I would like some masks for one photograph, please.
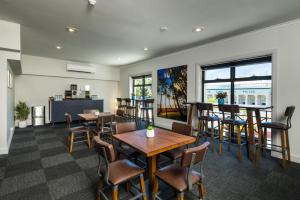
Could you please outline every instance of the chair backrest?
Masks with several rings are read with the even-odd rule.
[[[218,108],[219,106],[219,111],[221,111],[223,116],[223,120],[225,117],[225,113],[229,113],[231,114],[231,118],[234,119],[235,119],[235,114],[241,113],[240,112],[240,107],[237,105],[219,105]]]
[[[131,99],[130,98],[126,98],[125,101],[126,105],[129,106],[131,105]]]
[[[192,136],[192,127],[191,125],[175,122],[173,122],[172,125],[172,131],[177,133],[189,136]]]
[[[154,99],[145,99],[144,102],[144,107],[153,107],[154,101]]]
[[[285,111],[285,117],[287,117],[287,125],[290,129],[292,127],[291,122],[291,120],[295,110],[295,106],[288,106]]]
[[[70,114],[66,113],[65,112],[66,122],[67,128],[70,128],[71,126],[72,120],[72,116]]]
[[[98,173],[99,176],[104,176],[104,179],[108,185],[109,183],[108,179],[109,177],[109,163],[116,161],[116,157],[113,145],[101,140],[99,136],[95,136],[94,139],[94,147],[96,152],[97,152],[99,160]],[[104,165],[102,165],[102,160],[104,160]]]
[[[204,159],[210,143],[208,142],[206,142],[201,145],[196,147],[190,148],[184,150],[183,155],[181,161],[181,167],[183,168],[187,168],[188,171],[186,179],[187,181],[188,189],[190,192],[193,188],[193,180],[192,182],[193,174],[193,166],[198,163],[201,163],[199,164],[200,168],[200,175],[203,180],[203,172],[202,168]]]
[[[199,112],[200,116],[205,116],[203,115],[209,116],[209,113],[213,111],[213,104],[209,103],[197,103],[197,108]]]
[[[117,123],[115,128],[116,134],[120,134],[128,132],[131,132],[136,130],[136,123],[134,122],[126,122],[122,123]]]
[[[103,116],[98,116],[98,118],[96,122],[96,125],[97,129],[101,129],[104,125],[104,124],[108,123],[112,123],[114,120],[114,115],[109,113],[108,112],[106,117],[105,115]],[[103,112],[102,114],[104,114]]]
[[[120,109],[117,109],[116,114],[118,116],[124,117],[123,116],[125,115],[125,111]]]

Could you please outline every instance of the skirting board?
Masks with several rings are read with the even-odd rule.
[[[296,163],[300,163],[300,156],[299,155],[291,154],[291,161]],[[282,154],[278,152],[272,152],[271,155],[272,157],[276,157],[277,158],[282,159]]]

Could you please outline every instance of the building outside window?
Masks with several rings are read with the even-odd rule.
[[[135,99],[147,99],[152,97],[152,76],[150,75],[144,75],[140,76],[132,77],[133,86],[132,88],[131,97],[133,97]]]

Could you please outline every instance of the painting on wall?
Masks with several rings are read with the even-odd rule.
[[[187,122],[187,107],[185,103],[187,102],[187,64],[182,66],[162,69],[158,70],[157,77],[157,116],[159,117],[176,120],[183,121]]]

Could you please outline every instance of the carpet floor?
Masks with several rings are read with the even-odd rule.
[[[58,125],[53,127],[48,126],[36,128],[31,127],[24,129],[16,129],[11,146],[9,154],[5,156],[0,156],[0,200],[15,200],[19,199],[26,200],[57,200],[55,199],[64,200],[70,199],[94,200],[97,186],[97,171],[98,161],[96,153],[92,150],[88,150],[85,144],[75,144],[72,154],[68,153],[66,146],[66,140],[67,132],[63,125]],[[287,171],[282,169],[278,159],[267,156],[259,160],[255,167],[245,155],[242,161],[238,161],[236,157],[236,149],[233,147],[231,153],[224,151],[223,155],[209,151],[204,164],[206,197],[207,200],[277,200],[295,200],[300,199],[300,165],[293,163],[289,165]],[[174,199],[173,191],[165,185],[161,184],[159,189],[163,188],[162,195],[165,199]],[[190,193],[186,193],[185,199],[197,199]],[[126,197],[127,193],[121,188],[120,197]]]

